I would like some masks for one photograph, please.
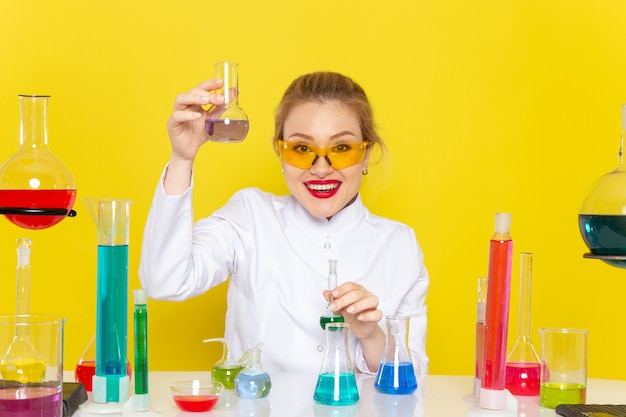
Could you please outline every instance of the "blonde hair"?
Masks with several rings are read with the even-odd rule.
[[[293,81],[285,92],[275,111],[275,129],[273,141],[274,150],[278,155],[278,140],[282,139],[284,124],[287,117],[292,109],[299,104],[310,102],[322,103],[332,101],[342,104],[352,111],[359,121],[363,139],[369,142],[369,147],[379,146],[381,151],[386,147],[378,134],[371,107],[366,94],[362,87],[347,76],[334,72],[315,72],[300,76]]]

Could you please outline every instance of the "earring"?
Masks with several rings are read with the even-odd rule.
[[[368,175],[368,170],[366,166],[362,172],[362,175]]]
[[[281,172],[283,175],[285,171],[284,170],[284,166],[282,166],[281,168]]]

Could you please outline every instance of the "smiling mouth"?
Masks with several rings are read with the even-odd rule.
[[[315,191],[322,191],[320,192],[326,191],[330,191],[335,189],[339,187],[340,183],[317,184],[312,184],[308,183],[309,184],[305,184],[308,189]]]

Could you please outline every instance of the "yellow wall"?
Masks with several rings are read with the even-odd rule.
[[[32,237],[32,311],[67,316],[65,366],[72,369],[95,328],[96,230],[80,198],[87,197],[131,198],[130,290],[138,287],[137,273],[143,226],[157,180],[170,152],[165,126],[175,95],[212,76],[212,62],[226,59],[240,62],[241,103],[251,119],[251,132],[243,144],[208,144],[196,161],[195,216],[204,217],[223,204],[236,189],[254,185],[280,194],[286,191],[277,161],[270,148],[274,107],[288,83],[303,72],[334,69],[354,77],[369,92],[382,133],[389,146],[388,161],[371,170],[363,195],[373,212],[408,223],[417,231],[430,274],[428,351],[433,374],[469,374],[473,372],[476,278],[487,273],[488,249],[495,211],[512,211],[515,249],[510,335],[511,343],[517,334],[519,251],[534,252],[532,330],[535,347],[540,347],[536,329],[546,326],[589,328],[589,376],[626,379],[626,359],[622,347],[626,341],[626,272],[582,257],[586,249],[578,232],[578,209],[592,181],[617,166],[621,103],[626,102],[626,3],[622,0],[512,0],[508,1],[408,0],[385,2],[364,0],[272,1],[168,1],[0,0],[0,162],[18,150],[18,94],[50,94],[49,129],[51,149],[71,167],[78,184],[77,217],[43,231],[25,231],[0,218],[0,311],[14,312],[15,238]],[[149,301],[151,369],[210,369],[220,347],[202,345],[201,339],[222,335],[225,286],[185,303]]]

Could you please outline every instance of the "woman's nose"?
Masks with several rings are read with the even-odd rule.
[[[310,170],[312,174],[319,176],[324,176],[333,171],[332,163],[327,155],[321,157],[317,154],[312,163]]]

